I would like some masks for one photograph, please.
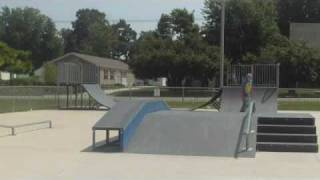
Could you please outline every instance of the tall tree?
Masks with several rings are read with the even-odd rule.
[[[217,69],[217,62],[219,62],[219,49],[215,46],[210,46],[202,37],[198,25],[194,23],[193,13],[191,13],[184,9],[174,9],[169,15],[163,14],[159,21],[157,30],[140,34],[140,38],[136,41],[135,45],[130,55],[131,57],[129,62],[136,75],[141,78],[148,78],[167,77],[169,86],[181,86],[182,82],[186,82],[188,86],[192,80],[200,80],[204,85],[216,75]]]
[[[157,30],[156,30],[159,35],[163,38],[168,38],[172,39],[173,35],[172,19],[170,15],[166,14],[162,14],[159,21],[157,26]]]
[[[112,25],[113,34],[116,38],[116,41],[111,45],[113,46],[112,51],[112,57],[115,59],[121,59],[128,60],[129,56],[129,53],[132,46],[137,37],[137,33],[130,27],[130,24],[127,24],[125,20],[121,19],[118,23]]]
[[[277,0],[278,5],[277,3],[279,18],[278,23],[282,34],[288,37],[289,37],[290,29],[290,23],[293,22],[314,23],[318,23],[320,20],[320,1],[318,0]]]
[[[32,69],[32,64],[30,60],[30,52],[29,52],[18,50],[11,48],[6,44],[2,42],[0,42],[0,70],[9,71],[7,72],[14,73],[30,73]]]
[[[15,8],[11,9],[7,7],[3,7],[0,13],[0,39],[6,43],[12,48],[30,51],[32,56],[32,62],[35,68],[40,67],[44,61],[50,60],[62,54],[62,44],[57,31],[53,22],[50,18],[40,13],[40,11],[36,9],[27,7],[22,9],[23,8]]]
[[[72,23],[73,30],[65,30],[62,32],[64,39],[64,45],[66,49],[66,52],[74,51],[78,52],[83,53],[105,57],[111,57],[111,46],[112,42],[116,40],[112,35],[112,29],[109,23],[106,19],[106,15],[105,14],[94,9],[80,9],[76,14],[77,19]]]
[[[76,50],[76,43],[77,45],[75,35],[73,34],[73,30],[65,28],[62,28],[60,32],[63,40],[63,44],[64,52],[67,53],[72,52]]]
[[[318,84],[320,75],[319,71],[320,65],[320,52],[315,49],[307,47],[305,43],[290,41],[286,36],[280,35],[275,36],[269,40],[269,44],[261,50],[261,54],[259,56],[255,56],[251,54],[247,54],[244,59],[250,63],[258,63],[256,62],[265,63],[280,63],[280,83],[281,87],[285,88],[308,87],[312,86],[312,84]]]
[[[194,12],[189,13],[187,9],[174,9],[170,14],[172,20],[172,24],[173,32],[174,32],[176,36],[183,38],[183,36],[193,31],[194,27],[195,27],[194,20]]]
[[[247,53],[260,54],[260,48],[266,45],[270,36],[278,33],[278,29],[276,21],[277,17],[276,5],[273,0],[245,0],[241,1],[237,0],[226,1],[226,15],[225,38],[226,55],[231,58],[235,62],[241,62],[242,56]],[[203,12],[205,19],[204,33],[206,36],[207,42],[214,45],[219,45],[221,14],[221,0],[206,0]]]

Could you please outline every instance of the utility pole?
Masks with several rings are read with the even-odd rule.
[[[220,88],[223,88],[224,84],[224,61],[225,41],[225,22],[225,4],[226,4],[225,0],[220,0],[222,1],[221,12],[221,31],[220,36],[221,34],[220,43],[220,54],[221,58],[220,63]]]

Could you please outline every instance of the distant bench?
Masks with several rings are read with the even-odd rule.
[[[7,128],[11,129],[11,134],[12,136],[16,135],[15,130],[18,128],[26,127],[31,126],[42,124],[48,124],[50,129],[51,127],[52,129],[52,121],[48,120],[49,121],[44,121],[31,123],[16,125],[0,125],[1,128]]]

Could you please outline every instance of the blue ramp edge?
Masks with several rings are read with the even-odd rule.
[[[129,120],[127,125],[123,128],[121,136],[121,147],[123,151],[126,151],[127,150],[130,139],[132,138],[136,130],[143,120],[146,115],[154,112],[161,111],[165,111],[170,110],[170,109],[167,104],[163,101],[149,101],[151,102],[146,102],[141,105],[140,108],[134,116]]]

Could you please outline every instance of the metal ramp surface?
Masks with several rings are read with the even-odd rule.
[[[278,92],[277,88],[264,88],[260,87],[258,88],[254,88],[253,93],[253,98],[255,102],[256,112],[259,113],[277,113],[277,102]],[[221,112],[240,112],[242,105],[242,88],[240,87],[225,87],[223,89],[221,105]]]
[[[111,108],[115,105],[115,101],[114,101],[113,97],[109,96],[107,96],[103,90],[102,90],[98,84],[82,84],[82,86],[89,94],[93,99],[101,105],[110,109]]]
[[[132,153],[159,154],[182,155],[213,156],[235,157],[237,154],[241,157],[255,157],[255,136],[254,134],[250,136],[250,142],[252,145],[252,151],[248,152],[239,153],[238,148],[244,147],[241,143],[241,131],[243,124],[245,113],[198,112],[178,111],[162,111],[153,113],[147,115],[141,124],[137,129],[130,142],[129,141],[128,148],[124,151]]]
[[[134,135],[137,128],[144,119],[147,114],[159,111],[167,111],[170,109],[165,102],[160,100],[142,100],[140,101],[121,101],[116,103],[92,128],[93,132],[93,147],[95,147],[95,131],[100,130],[108,132],[110,130],[118,130],[119,134],[120,148],[125,151],[129,142],[133,135]]]

